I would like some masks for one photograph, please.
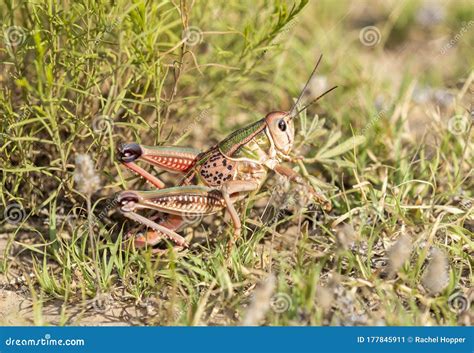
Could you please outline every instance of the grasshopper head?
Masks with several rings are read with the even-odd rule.
[[[294,125],[291,117],[288,112],[280,111],[270,112],[265,118],[265,121],[267,125],[276,148],[283,154],[288,155],[293,145],[295,132],[294,129]]]

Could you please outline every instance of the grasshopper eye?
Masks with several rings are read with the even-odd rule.
[[[278,128],[282,131],[286,131],[287,127],[287,126],[286,122],[282,119],[278,122]]]

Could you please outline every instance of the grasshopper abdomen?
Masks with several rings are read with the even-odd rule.
[[[200,181],[209,186],[214,186],[216,187],[221,185],[227,181],[234,179],[237,171],[236,166],[238,162],[232,160],[223,155],[219,149],[216,147],[209,151],[206,155],[201,158],[195,168]]]

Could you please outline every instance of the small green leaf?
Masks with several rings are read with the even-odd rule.
[[[366,140],[365,136],[355,136],[333,148],[326,151],[321,155],[317,155],[318,159],[328,159],[333,157],[338,156],[348,151],[365,142]]]

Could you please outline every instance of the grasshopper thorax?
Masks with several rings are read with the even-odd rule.
[[[274,144],[277,150],[283,154],[288,155],[292,148],[294,140],[294,133],[295,135],[293,120],[288,112],[280,111],[275,111],[266,115],[265,120],[267,126]]]

